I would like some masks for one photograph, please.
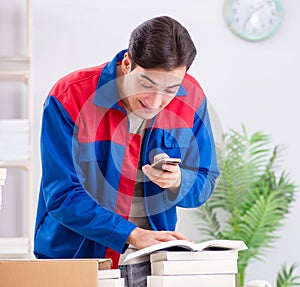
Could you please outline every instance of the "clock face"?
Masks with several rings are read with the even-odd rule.
[[[225,0],[224,10],[224,14],[226,22],[229,27],[234,33],[243,38],[247,40],[254,41],[262,40],[268,37],[274,33],[280,25],[282,18],[282,5],[280,0]]]

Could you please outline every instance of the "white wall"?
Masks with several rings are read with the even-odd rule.
[[[43,101],[53,83],[61,76],[77,68],[99,64],[112,58],[116,52],[126,47],[131,30],[141,22],[154,16],[166,14],[174,17],[188,28],[198,49],[198,57],[189,72],[198,79],[220,118],[225,132],[229,128],[239,129],[243,122],[250,133],[260,129],[272,135],[273,143],[285,147],[282,166],[290,172],[292,180],[299,184],[299,156],[300,136],[296,127],[300,120],[299,110],[300,104],[300,83],[299,79],[300,51],[299,16],[300,2],[296,0],[283,0],[285,18],[278,32],[271,38],[262,42],[252,43],[241,40],[232,34],[226,26],[222,14],[223,0],[203,1],[205,0],[167,1],[156,0],[145,2],[138,1],[68,0],[35,0],[34,5],[34,60],[35,104],[35,137],[38,148],[40,121]],[[267,253],[266,261],[262,263],[252,263],[248,271],[247,279],[265,278],[275,284],[275,276],[283,262],[300,261],[300,249],[296,247],[300,239],[299,221],[300,209],[296,207],[300,204],[299,197],[279,234],[281,239],[276,242],[276,246]],[[190,212],[180,211],[178,229],[196,240],[201,239],[201,234],[196,230]],[[35,161],[36,181],[36,191],[39,184],[40,167],[38,149]]]

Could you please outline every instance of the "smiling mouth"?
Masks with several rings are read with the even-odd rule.
[[[151,108],[147,106],[144,104],[142,103],[144,102],[139,101],[140,104],[142,108],[142,111],[149,113],[154,113],[160,110],[158,109],[160,108]]]

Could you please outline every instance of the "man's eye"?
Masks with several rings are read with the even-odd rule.
[[[166,89],[165,92],[169,94],[175,94],[176,92],[176,90]]]
[[[143,82],[141,82],[141,86],[148,89],[152,88],[153,86],[149,84],[147,84]]]

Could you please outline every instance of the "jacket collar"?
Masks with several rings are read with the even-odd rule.
[[[117,63],[123,60],[123,57],[127,50],[128,49],[124,49],[117,54],[112,60],[106,64],[102,71],[98,81],[97,87],[94,98],[94,105],[101,106],[105,108],[112,108],[123,109],[119,104],[119,97],[117,88],[116,83],[116,73]],[[181,84],[176,95],[177,96],[185,96],[187,93]]]

